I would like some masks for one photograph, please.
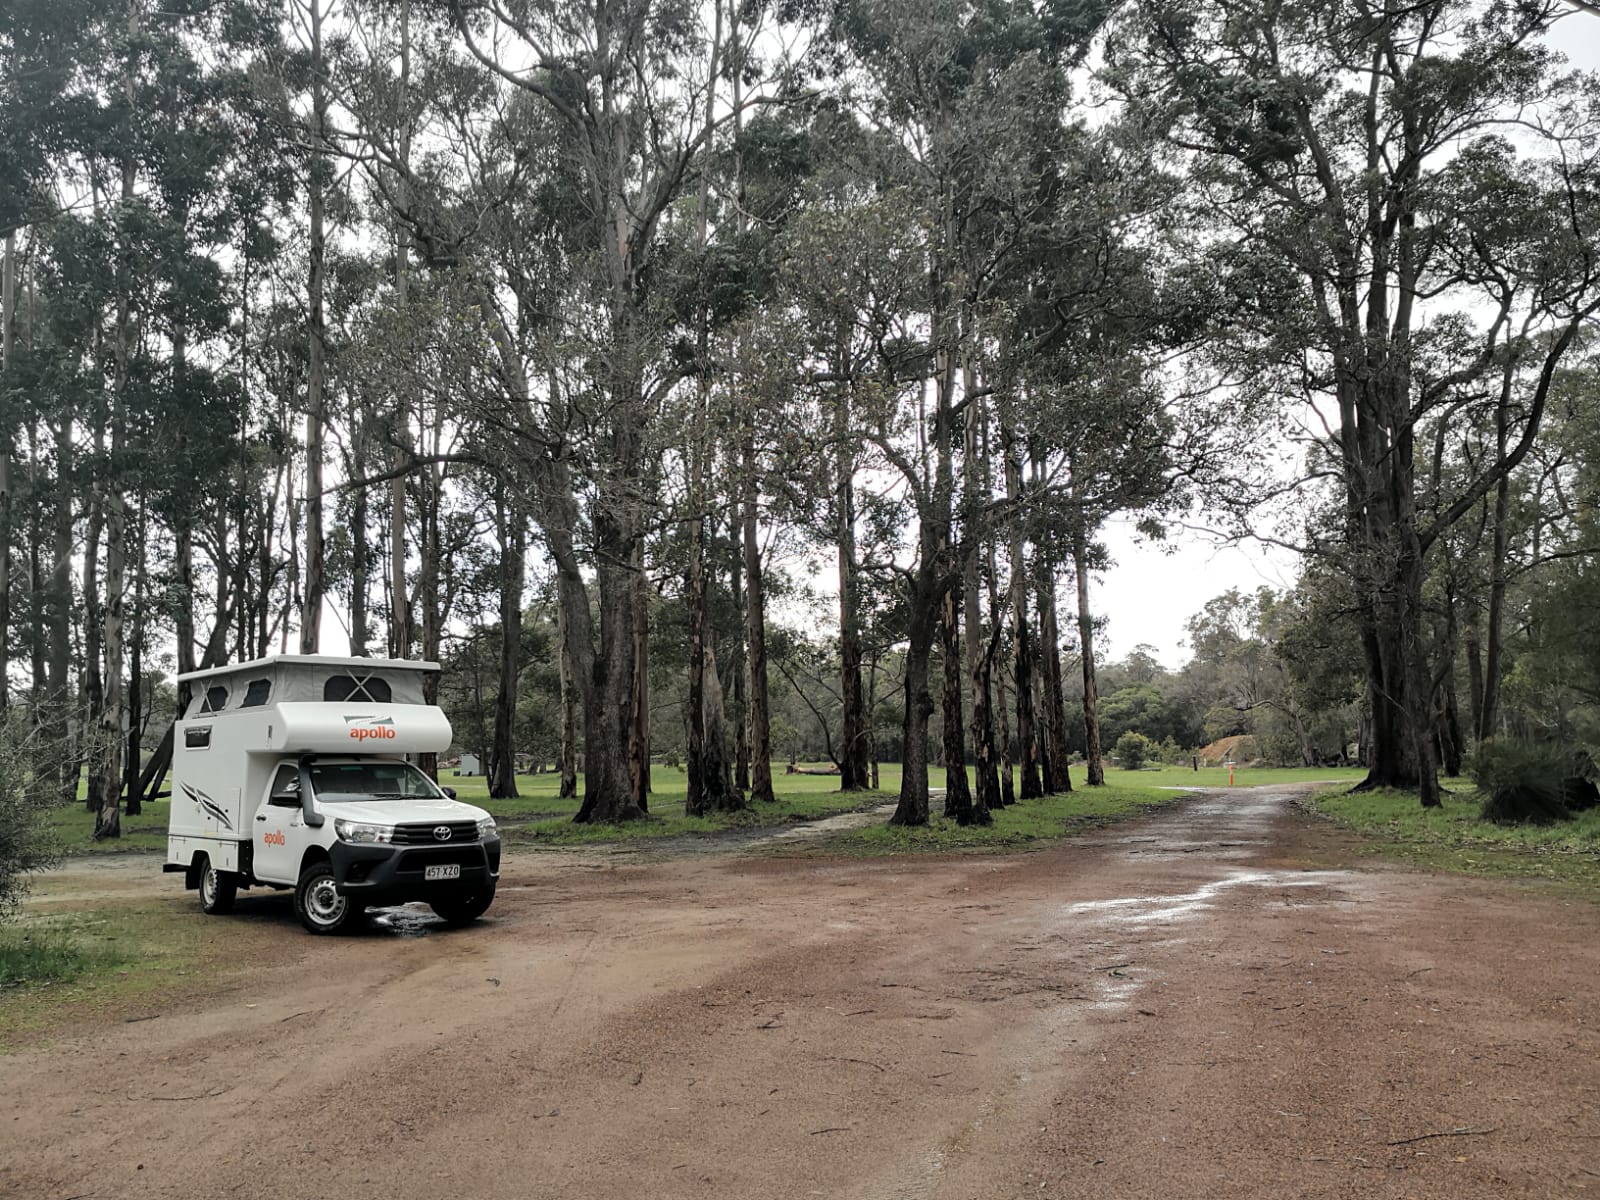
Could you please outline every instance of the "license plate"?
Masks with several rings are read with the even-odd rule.
[[[426,881],[457,879],[460,875],[461,868],[459,864],[444,864],[425,867],[424,877]]]

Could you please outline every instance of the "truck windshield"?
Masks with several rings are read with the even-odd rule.
[[[438,798],[443,794],[423,773],[407,763],[393,762],[312,763],[309,768],[313,788],[318,799],[331,802],[393,800],[417,798]]]

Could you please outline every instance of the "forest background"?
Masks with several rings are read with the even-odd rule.
[[[173,715],[193,700],[175,673],[286,651],[436,658],[459,747],[483,755],[493,795],[514,795],[518,767],[559,771],[585,822],[642,816],[655,772],[683,770],[691,814],[770,799],[774,761],[829,760],[846,790],[874,786],[878,761],[902,763],[896,824],[927,822],[929,760],[949,767],[946,813],[968,823],[1011,801],[1101,781],[1105,759],[1189,761],[1201,746],[1242,734],[1266,762],[1360,761],[1370,786],[1410,788],[1426,806],[1486,739],[1516,737],[1566,751],[1600,743],[1595,444],[1600,432],[1592,321],[1600,301],[1600,83],[1554,49],[1588,13],[1557,3],[986,0],[16,0],[0,11],[0,331],[0,704],[35,800],[90,806],[102,838],[162,787]],[[1188,621],[1189,663],[1172,671],[1146,646],[1100,664],[1091,579],[1113,571],[1105,531],[1132,525],[1156,539],[1199,525],[1296,562],[1291,586],[1205,592],[1180,565],[1152,584]]]

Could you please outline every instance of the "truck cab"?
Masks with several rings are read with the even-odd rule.
[[[479,918],[492,903],[498,878],[501,841],[488,812],[457,800],[405,757],[447,749],[453,735],[443,711],[422,701],[421,677],[439,665],[425,662],[286,655],[185,675],[195,699],[176,727],[166,871],[183,873],[207,914],[231,911],[240,888],[293,889],[296,914],[311,933],[330,934],[349,928],[369,906],[425,901],[449,924],[463,924]]]

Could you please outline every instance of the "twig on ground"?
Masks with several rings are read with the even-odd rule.
[[[1498,1127],[1490,1127],[1482,1129],[1473,1129],[1469,1127],[1460,1127],[1452,1130],[1433,1132],[1404,1139],[1387,1142],[1388,1146],[1402,1146],[1436,1138],[1478,1136],[1490,1134],[1498,1131]]]

